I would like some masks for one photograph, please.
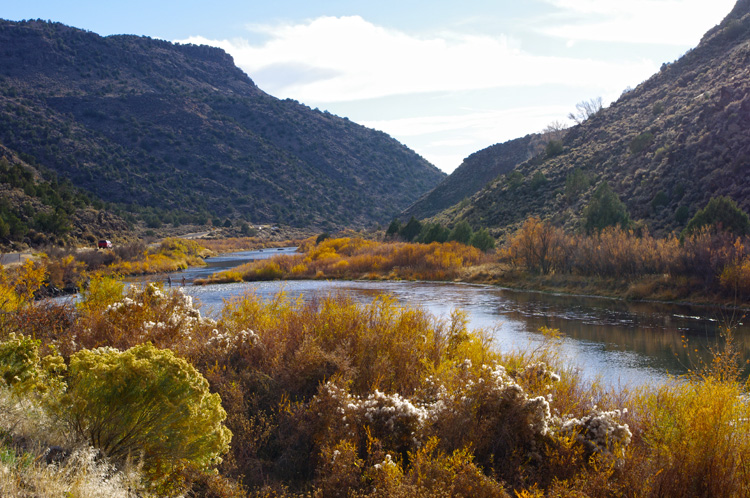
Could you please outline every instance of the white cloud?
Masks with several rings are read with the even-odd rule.
[[[470,111],[462,115],[424,116],[420,117],[361,122],[366,126],[382,130],[409,145],[414,150],[444,171],[450,172],[458,166],[464,158],[472,153],[494,144],[523,136],[527,134],[540,131],[552,121],[561,119],[570,109],[563,106],[524,107],[483,111]]]
[[[571,40],[637,43],[650,43],[681,46],[695,46],[702,34],[722,20],[735,4],[734,0],[557,0],[544,0],[561,11],[547,20],[554,25],[544,27],[540,31],[549,35]]]
[[[506,87],[553,84],[558,85],[590,85],[594,79],[603,86],[620,88],[636,79],[640,82],[655,71],[657,65],[651,61],[630,62],[551,57],[529,54],[520,49],[516,43],[503,35],[491,37],[466,34],[444,33],[430,37],[418,37],[372,24],[358,16],[348,17],[321,17],[304,23],[254,27],[255,32],[262,32],[269,39],[258,46],[241,39],[219,40],[194,37],[180,42],[215,45],[225,49],[262,89],[280,98],[294,98],[312,105],[377,98],[385,96],[418,93],[459,91]]]

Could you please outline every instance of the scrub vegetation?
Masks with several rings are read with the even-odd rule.
[[[202,315],[189,296],[154,285],[127,288],[110,277],[96,276],[78,304],[53,303],[33,304],[31,297],[44,280],[43,268],[30,263],[14,270],[2,269],[0,332],[0,491],[3,496],[289,496],[458,496],[509,497],[564,496],[742,496],[750,484],[745,463],[750,456],[750,410],[730,329],[712,362],[667,385],[616,391],[585,381],[557,355],[559,338],[554,330],[544,330],[548,341],[536,350],[505,351],[492,343],[489,331],[468,329],[462,311],[439,319],[418,308],[402,307],[384,295],[365,305],[335,294],[295,300],[280,294],[266,301],[252,294],[231,298],[213,318]]]

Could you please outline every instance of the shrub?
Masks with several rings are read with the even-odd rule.
[[[222,423],[226,416],[218,394],[210,394],[208,383],[202,375],[183,359],[178,358],[169,350],[160,350],[147,343],[122,352],[109,348],[81,351],[72,355],[66,380],[68,387],[55,409],[58,416],[70,430],[84,438],[114,461],[122,462],[129,458],[142,458],[147,468],[155,469],[161,467],[170,471],[180,462],[188,462],[206,469],[221,462],[220,456],[228,451],[231,433]]]
[[[638,154],[644,150],[652,143],[654,139],[654,135],[649,131],[640,134],[630,141],[629,148],[632,154]]]
[[[560,140],[552,140],[548,142],[545,148],[545,154],[547,158],[555,157],[563,153],[564,149],[563,142]]]

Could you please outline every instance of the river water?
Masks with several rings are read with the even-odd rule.
[[[292,297],[322,295],[334,292],[342,292],[362,302],[368,302],[381,293],[391,294],[399,303],[422,307],[438,317],[449,317],[452,310],[458,308],[467,311],[470,327],[490,330],[495,346],[501,350],[520,350],[539,347],[545,338],[538,330],[542,327],[558,328],[562,335],[560,354],[572,368],[578,368],[584,377],[591,380],[599,378],[606,384],[617,387],[662,383],[674,376],[683,374],[702,357],[706,361],[709,349],[716,347],[720,326],[726,323],[734,324],[736,341],[745,359],[750,358],[750,329],[736,313],[716,308],[643,302],[630,302],[600,298],[517,291],[484,285],[426,282],[325,281],[317,280],[223,284],[207,286],[191,286],[192,280],[248,261],[295,252],[291,248],[235,253],[207,260],[208,266],[171,274],[173,285],[178,285],[184,276],[187,284],[184,291],[197,299],[205,313],[217,314],[225,299],[250,292],[268,298],[282,291]]]

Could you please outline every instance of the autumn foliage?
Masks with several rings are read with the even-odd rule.
[[[455,278],[465,268],[481,261],[485,257],[479,249],[456,242],[422,244],[399,242],[379,242],[358,238],[327,238],[316,245],[315,239],[309,239],[300,246],[301,254],[280,256],[247,264],[215,276],[211,280],[215,282],[244,280],[248,281],[282,279],[327,278],[349,279],[362,278],[389,278],[396,279],[447,280]]]
[[[675,236],[658,239],[645,232],[639,233],[617,227],[610,227],[592,234],[569,234],[549,222],[530,217],[513,237],[509,239],[499,254],[500,259],[533,274],[547,275],[551,274],[616,279],[626,282],[635,282],[645,277],[659,276],[673,291],[685,295],[695,291],[705,294],[712,292],[724,297],[745,299],[750,297],[750,248],[748,238],[710,229],[705,227],[681,239]]]

